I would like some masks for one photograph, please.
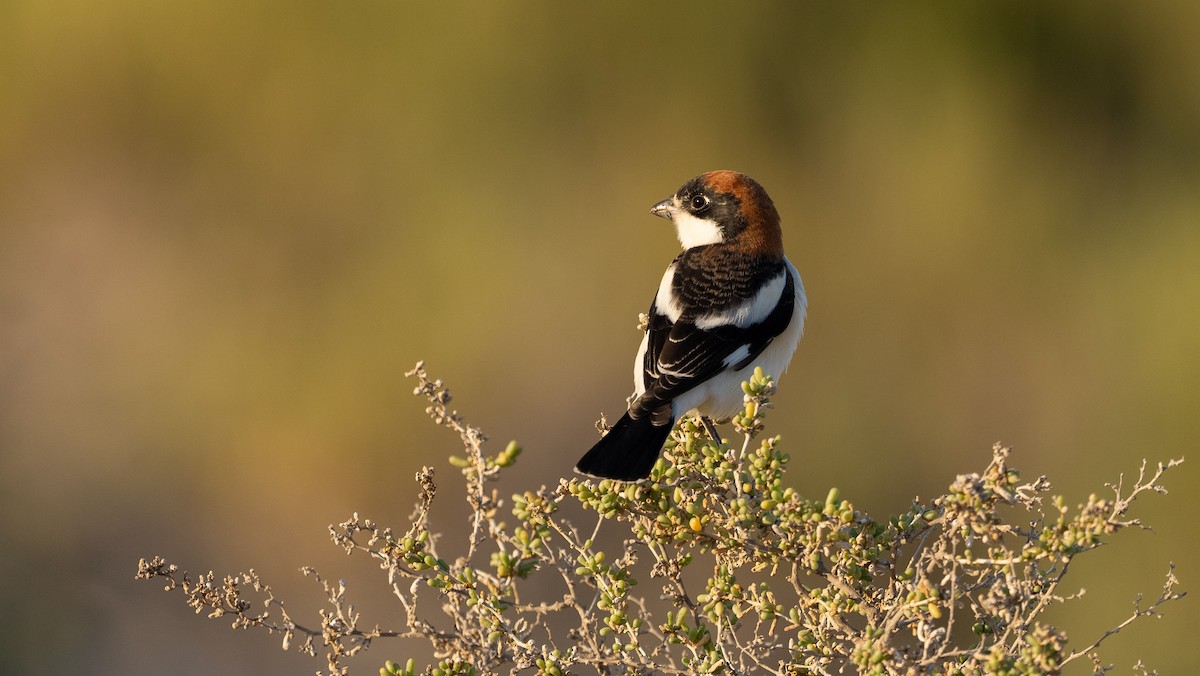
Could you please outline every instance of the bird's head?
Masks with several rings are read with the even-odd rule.
[[[649,213],[671,220],[676,227],[679,240],[685,249],[714,244],[730,244],[759,255],[782,256],[782,240],[779,215],[771,199],[761,185],[745,174],[728,170],[717,170],[700,175],[687,182],[673,196],[655,204]]]

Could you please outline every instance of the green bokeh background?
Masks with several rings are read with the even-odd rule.
[[[560,479],[594,437],[598,414],[618,412],[630,387],[636,321],[678,245],[668,225],[646,211],[691,176],[716,167],[744,170],[768,187],[785,219],[785,245],[810,291],[810,324],[769,420],[796,457],[790,480],[805,494],[823,496],[832,484],[865,509],[888,513],[944,489],[958,473],[983,470],[995,440],[1009,442],[1026,477],[1047,474],[1072,505],[1141,462],[1193,454],[1200,426],[1200,3],[615,3],[49,2],[0,2],[0,673],[311,673],[322,663],[279,650],[275,640],[191,615],[178,598],[132,579],[138,557],[161,554],[196,571],[257,568],[310,623],[318,594],[295,570],[305,563],[349,580],[362,608],[385,625],[397,617],[378,572],[329,545],[324,527],[357,511],[400,526],[410,511],[414,470],[435,465],[450,503],[459,487],[445,458],[457,439],[427,423],[402,374],[420,357],[454,389],[457,406],[501,446],[515,437],[527,450],[503,494]],[[1090,593],[1051,615],[1080,645],[1126,617],[1139,590],[1154,597],[1171,560],[1189,590],[1199,577],[1200,481],[1190,463],[1166,479],[1172,494],[1140,500],[1135,509],[1157,532],[1128,532],[1078,562],[1065,590]],[[1168,675],[1200,667],[1192,639],[1200,617],[1191,598],[1111,639],[1101,654],[1123,674],[1139,658]],[[408,649],[381,642],[357,666],[367,674]],[[439,525],[458,533],[462,509],[451,502]]]

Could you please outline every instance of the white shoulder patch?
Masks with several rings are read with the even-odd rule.
[[[724,239],[722,232],[716,221],[698,218],[688,212],[681,212],[673,219],[679,241],[685,249],[712,244],[722,243]]]
[[[655,300],[655,306],[659,314],[666,316],[672,323],[677,322],[682,314],[683,310],[674,294],[672,287],[673,280],[677,265],[673,262],[667,269],[661,281]]]

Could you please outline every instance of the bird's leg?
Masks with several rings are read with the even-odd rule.
[[[712,419],[706,416],[701,416],[700,418],[701,422],[711,439],[719,446],[722,442],[721,436],[716,428],[716,426]]]

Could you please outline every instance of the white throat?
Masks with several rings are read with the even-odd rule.
[[[698,218],[688,212],[681,212],[674,217],[673,222],[676,227],[678,239],[685,249],[712,244],[722,243],[724,239],[720,228],[716,222],[712,220]]]

